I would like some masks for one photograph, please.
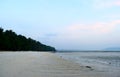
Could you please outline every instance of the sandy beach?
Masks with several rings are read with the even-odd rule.
[[[113,75],[112,72],[102,71],[98,71],[98,70],[88,66],[85,66],[75,63],[74,62],[63,59],[62,58],[58,56],[53,53],[45,52],[0,52],[0,77],[120,77],[120,75],[116,75],[119,73],[115,71]]]

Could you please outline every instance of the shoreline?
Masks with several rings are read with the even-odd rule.
[[[49,52],[16,52],[18,53],[10,52],[0,52],[0,77],[118,77],[114,75],[112,75],[108,72],[102,71],[98,71],[93,67],[80,65],[80,64],[72,62],[73,61],[66,60],[60,57],[53,53]],[[117,72],[116,73],[117,75]]]

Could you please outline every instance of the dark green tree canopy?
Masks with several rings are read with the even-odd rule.
[[[34,40],[30,38],[26,38],[26,37],[22,35],[18,35],[14,32],[12,30],[8,30],[4,31],[1,27],[0,30],[0,50],[15,51],[56,51],[54,47],[48,46],[43,44],[38,41]]]

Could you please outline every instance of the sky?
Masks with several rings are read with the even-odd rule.
[[[17,34],[21,34],[27,37],[30,37],[41,42],[41,43],[49,45],[54,47],[58,50],[99,50],[111,47],[120,47],[120,0],[0,0],[0,27],[4,28],[5,30],[7,29],[11,29],[17,33]]]

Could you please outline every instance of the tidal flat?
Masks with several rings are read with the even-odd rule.
[[[70,60],[67,60],[59,56],[54,53],[46,52],[0,52],[0,77],[120,77],[119,71],[112,72],[108,71],[101,71],[97,70],[97,68],[92,67],[88,65],[86,66],[87,65],[82,65],[78,63],[76,63]]]

